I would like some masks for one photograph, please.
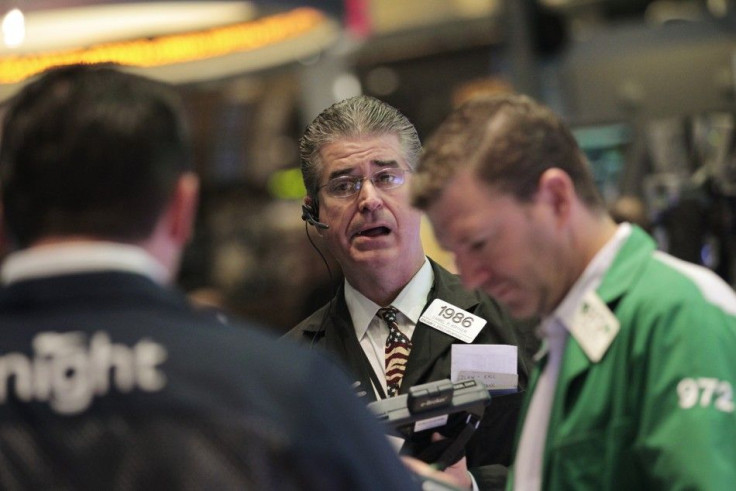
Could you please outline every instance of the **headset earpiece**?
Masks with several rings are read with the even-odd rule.
[[[318,210],[316,200],[312,203],[306,203],[302,204],[302,220],[303,220],[319,229],[328,229],[329,227],[327,224],[323,223],[318,220]]]

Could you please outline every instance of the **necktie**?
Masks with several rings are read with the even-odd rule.
[[[393,397],[398,393],[405,370],[408,358],[412,345],[411,341],[400,331],[396,320],[397,310],[392,307],[378,309],[378,316],[385,321],[389,329],[389,334],[385,348],[385,372],[388,397]]]

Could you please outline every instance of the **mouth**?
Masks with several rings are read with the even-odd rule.
[[[361,230],[356,233],[353,237],[368,237],[373,238],[387,235],[392,231],[388,227],[384,226],[378,226],[376,227],[372,227]]]

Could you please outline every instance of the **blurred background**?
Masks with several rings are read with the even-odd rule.
[[[474,94],[510,91],[526,93],[550,105],[569,122],[592,163],[599,186],[616,219],[638,222],[653,234],[662,250],[711,268],[733,286],[736,275],[736,0],[386,0],[93,2],[65,0],[0,0],[3,42],[0,48],[0,100],[11,96],[29,76],[49,66],[79,60],[113,60],[129,65],[131,69],[176,84],[188,107],[203,192],[196,236],[187,252],[179,283],[196,300],[223,308],[233,316],[253,318],[282,333],[328,300],[342,276],[330,256],[322,260],[310,243],[300,211],[303,192],[296,144],[305,125],[328,104],[363,92],[393,104],[413,121],[424,141],[453,106]],[[427,224],[423,232],[428,252],[452,268],[451,260],[438,251]],[[310,230],[316,248],[321,248],[318,235]]]

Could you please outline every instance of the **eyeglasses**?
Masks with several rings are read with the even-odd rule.
[[[319,187],[319,189],[325,188],[327,195],[336,198],[347,198],[355,195],[362,189],[364,180],[370,180],[375,188],[382,190],[388,190],[397,188],[401,186],[405,183],[405,174],[412,171],[399,168],[387,168],[378,171],[368,177],[352,176],[342,176],[331,179],[325,184]]]

